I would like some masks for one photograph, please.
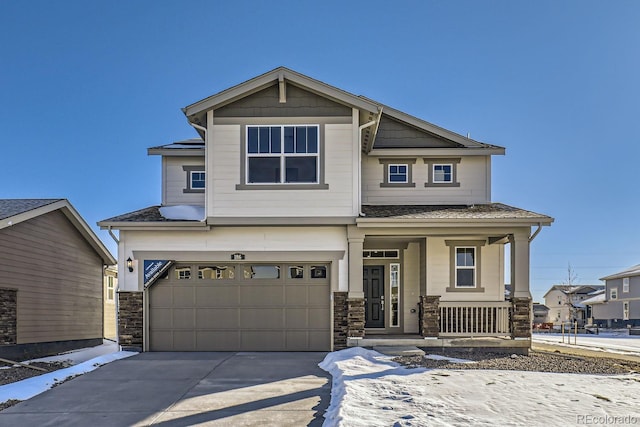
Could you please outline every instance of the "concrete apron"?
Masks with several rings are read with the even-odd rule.
[[[213,352],[209,353],[145,353],[111,363],[12,407],[0,412],[0,425],[37,426],[141,426],[146,425],[175,426],[204,425],[263,426],[267,425],[292,426],[322,425],[324,412],[329,405],[331,386],[330,376],[317,366],[327,353],[229,353]]]

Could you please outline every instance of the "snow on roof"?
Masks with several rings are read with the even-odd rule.
[[[204,220],[205,216],[204,207],[202,206],[186,205],[177,205],[175,206],[167,206],[159,208],[159,212],[164,218],[172,220],[185,220],[200,221]]]
[[[582,301],[582,304],[587,305],[605,303],[606,301],[606,292],[602,292],[590,298]]]

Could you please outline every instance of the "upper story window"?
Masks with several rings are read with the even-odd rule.
[[[184,165],[183,169],[186,173],[186,185],[183,191],[185,193],[202,193],[205,191],[206,179],[206,175],[203,165]]]
[[[316,184],[320,182],[320,173],[319,125],[296,125],[294,126],[247,126],[246,141],[246,184]]]
[[[624,293],[628,293],[629,291],[629,286],[630,278],[628,277],[626,277],[622,279],[622,292]]]
[[[383,181],[380,185],[380,187],[415,187],[415,183],[413,183],[412,172],[412,167],[416,160],[414,159],[404,159],[382,158],[378,161],[383,165],[384,171]]]
[[[112,276],[107,276],[107,300],[112,301],[114,300],[114,288],[115,290],[114,283],[114,277]]]
[[[425,187],[459,187],[460,185],[457,178],[457,171],[461,158],[423,158],[424,162],[427,166],[428,170],[428,176],[426,184],[425,182]]]

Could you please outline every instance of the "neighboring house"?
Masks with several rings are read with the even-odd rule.
[[[101,344],[103,336],[103,266],[117,262],[99,239],[68,201],[64,199],[0,199],[0,357],[15,359],[33,358],[68,350]]]
[[[606,289],[601,289],[590,294],[589,298],[584,300],[583,303],[586,307],[587,315],[586,323],[591,326],[610,327],[611,323],[609,312],[610,307],[607,305],[606,298]]]
[[[593,306],[594,310],[594,322],[604,327],[611,327],[615,328],[624,327],[635,327],[640,326],[640,265],[636,265],[628,269],[602,278],[605,283],[605,291],[600,301],[594,302]]]
[[[548,323],[548,317],[549,309],[546,305],[538,303],[533,303],[533,321],[534,325],[537,324]]]
[[[104,337],[111,340],[117,340],[117,333],[116,324],[117,326],[116,315],[117,308],[116,304],[117,280],[118,271],[116,264],[105,268],[104,273]]]
[[[200,138],[149,148],[148,153],[162,159],[162,203],[101,221],[102,229],[119,229],[119,336],[121,345],[149,350],[329,350],[360,345],[377,345],[399,336],[419,345],[450,346],[472,336],[507,336],[513,340],[495,340],[495,344],[528,349],[531,335],[531,297],[529,287],[529,246],[536,234],[554,221],[550,217],[491,201],[491,156],[504,154],[504,148],[467,138],[371,100],[350,93],[281,67],[183,108],[189,123],[197,130]],[[505,261],[510,263],[511,300],[505,299]],[[505,260],[505,246],[510,243],[511,255]]]
[[[586,322],[591,313],[587,313],[587,306],[585,306],[584,301],[589,299],[596,294],[593,292],[597,292],[605,288],[601,285],[553,285],[544,296],[545,304],[549,309],[548,316],[548,321],[558,324],[565,323],[572,323],[576,321],[582,327]]]

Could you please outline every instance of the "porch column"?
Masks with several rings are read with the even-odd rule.
[[[347,235],[348,239],[349,259],[349,272],[348,295],[349,298],[364,298],[363,283],[363,262],[362,257],[363,251],[364,233],[355,226],[348,226]]]
[[[511,235],[509,239],[511,246],[511,277],[512,297],[517,298],[527,298],[531,299],[530,286],[530,261],[529,240],[530,228],[520,229]]]
[[[347,339],[359,339],[364,337],[365,310],[365,306],[363,284],[363,262],[362,257],[363,251],[364,233],[355,226],[348,226],[347,232],[349,253],[349,278],[347,303],[348,309],[347,318]]]
[[[510,320],[511,322],[511,335],[513,339],[531,339],[532,299],[530,291],[530,259],[529,242],[530,228],[518,230],[510,236],[511,250],[511,275],[512,297],[512,304]]]

